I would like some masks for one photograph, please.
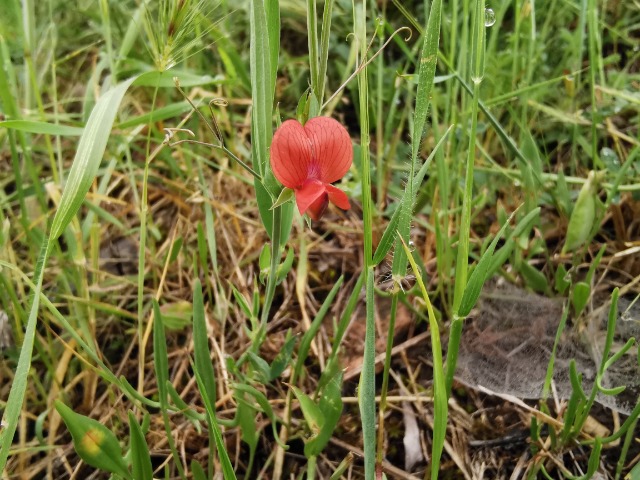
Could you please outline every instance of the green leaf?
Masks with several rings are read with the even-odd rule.
[[[546,276],[541,272],[526,261],[522,261],[520,265],[520,269],[519,270],[526,282],[526,285],[536,291],[544,293],[548,292],[548,282]]]
[[[152,70],[143,74],[135,81],[134,85],[138,86],[174,88],[175,84],[174,78],[178,78],[180,86],[185,87],[189,87],[213,84],[220,84],[225,80],[225,76],[219,75],[214,77],[209,75],[201,75],[186,71],[170,70],[164,71]]]
[[[252,318],[253,316],[251,308],[245,297],[232,285],[231,286],[233,295],[237,303],[240,307],[247,318]]]
[[[571,280],[567,280],[567,271],[563,264],[560,264],[556,270],[554,279],[555,288],[558,293],[563,294],[571,284]]]
[[[431,6],[425,32],[423,36],[424,40],[419,64],[418,83],[416,95],[416,102],[413,120],[411,151],[411,170],[410,179],[407,183],[400,206],[400,214],[397,229],[399,235],[405,243],[409,243],[410,229],[418,187],[424,177],[414,179],[420,147],[426,123],[429,105],[431,100],[431,92],[434,82],[440,34],[442,6],[442,0],[434,0]],[[404,276],[407,269],[407,258],[397,239],[392,268],[392,275],[399,276]],[[420,170],[425,172],[437,150],[437,146]],[[448,135],[444,134],[441,141]]]
[[[208,480],[203,468],[202,467],[199,462],[198,462],[194,460],[191,463],[191,471],[194,480]]]
[[[376,265],[383,261],[393,244],[397,234],[403,203],[408,191],[406,188],[401,200],[401,204],[394,212],[380,240],[373,257],[372,264]],[[450,126],[438,142],[417,173],[414,178],[414,190],[417,190],[422,182],[433,159],[444,142],[453,127],[454,126]]]
[[[277,74],[278,63],[280,43],[280,35],[281,31],[280,24],[280,13],[279,0],[265,0],[264,2],[266,26],[269,42],[269,59],[271,87],[270,98],[273,99],[275,90],[275,82]]]
[[[587,181],[582,187],[580,191],[571,215],[567,229],[565,243],[562,249],[562,253],[573,252],[583,245],[589,239],[594,226],[594,222],[596,217],[596,198],[597,192],[595,176],[593,170],[589,175]]]
[[[296,387],[292,386],[293,391],[300,404],[300,407],[307,424],[312,433],[312,436],[316,436],[320,431],[324,423],[324,417],[318,405],[306,394]]]
[[[210,431],[210,435],[215,443],[222,467],[223,475],[226,480],[234,480],[236,477],[226,449],[215,413],[215,401],[216,397],[215,374],[209,353],[204,304],[200,280],[196,279],[194,286],[194,297],[193,301],[194,311],[193,317],[194,321],[194,353],[195,357],[194,368],[197,384],[207,412],[207,421]]]
[[[191,324],[192,310],[192,304],[185,300],[180,300],[175,302],[164,304],[160,309],[165,327],[172,330],[180,330]]]
[[[434,421],[432,451],[432,465],[431,478],[437,478],[438,469],[442,452],[444,447],[447,430],[448,406],[448,396],[442,357],[442,351],[440,333],[437,319],[420,271],[406,243],[401,242],[416,278],[423,299],[427,307],[431,339],[433,366],[434,412]]]
[[[215,405],[216,399],[216,394],[215,373],[210,355],[208,336],[208,332],[206,326],[206,321],[204,305],[200,281],[197,279],[194,285],[193,306],[193,320],[194,364],[194,369],[199,372],[202,382],[204,388],[201,393],[211,405]]]
[[[582,281],[575,283],[571,298],[574,309],[574,314],[577,318],[581,314],[587,303],[591,292],[590,285]]]
[[[270,367],[268,363],[263,359],[254,353],[248,350],[248,358],[258,374],[258,378],[261,383],[268,383],[270,374]]]
[[[284,204],[293,200],[295,196],[295,191],[292,189],[284,187],[283,189],[271,208],[272,210]]]
[[[238,383],[234,385],[234,389],[245,393],[252,396],[256,400],[262,411],[269,419],[271,421],[273,434],[276,440],[283,448],[287,449],[288,447],[280,442],[279,435],[277,428],[276,417],[269,401],[266,395],[251,385]]]
[[[62,233],[80,208],[89,189],[95,178],[105,151],[110,132],[120,103],[129,87],[139,77],[133,77],[106,92],[97,102],[91,113],[79,142],[75,157],[65,185],[61,200],[53,220],[50,235],[51,240],[57,239]]]
[[[487,279],[490,271],[491,261],[497,243],[504,233],[510,221],[518,211],[516,210],[511,215],[508,221],[504,224],[480,259],[472,273],[465,288],[458,314],[462,318],[467,316],[476,303],[483,286]]]
[[[306,359],[313,339],[317,333],[329,309],[333,303],[333,301],[339,289],[342,285],[344,279],[342,275],[332,288],[312,322],[310,328],[306,331],[301,340],[298,352],[298,356],[294,370],[294,374],[292,378],[292,382],[299,377]]]
[[[270,367],[269,377],[269,381],[272,381],[281,375],[282,373],[290,363],[297,336],[293,335],[291,328],[287,332],[284,343],[275,359],[273,361]]]
[[[205,415],[197,412],[181,398],[175,387],[173,385],[169,379],[165,383],[166,389],[170,398],[173,402],[175,406],[180,412],[183,415],[191,420],[199,433],[201,432],[200,421],[205,421]]]
[[[56,401],[55,406],[72,436],[74,447],[79,456],[88,464],[96,468],[119,475],[128,479],[132,479],[122,454],[122,450],[116,436],[102,424],[95,420],[76,413],[60,401]]]
[[[399,206],[394,212],[379,242],[372,259],[373,265],[377,265],[384,260],[394,242],[397,234],[401,208]]]
[[[323,420],[320,430],[316,436],[308,440],[305,445],[305,455],[307,458],[319,455],[328,443],[340,419],[343,407],[342,398],[342,373],[340,369],[337,369],[336,373],[323,390],[318,407]]]
[[[235,397],[237,402],[236,413],[241,433],[241,438],[249,447],[249,455],[247,476],[250,474],[250,468],[253,463],[256,449],[260,435],[260,429],[256,421],[256,409],[244,399],[244,394],[240,391],[235,391]]]
[[[133,478],[136,480],[153,480],[153,470],[148,446],[144,435],[140,426],[137,421],[133,412],[129,411],[128,415],[129,417],[131,444],[131,458]]]
[[[282,282],[290,271],[293,265],[294,257],[294,250],[291,248],[289,248],[286,255],[285,259],[282,264],[280,264],[277,270],[277,283]]]
[[[174,103],[163,107],[157,108],[148,113],[130,118],[116,125],[117,129],[126,129],[140,125],[148,125],[151,121],[158,122],[181,115],[191,110],[190,104],[185,101]]]
[[[210,400],[210,396],[203,396],[203,401],[207,414],[207,422],[209,427],[210,435],[216,447],[222,468],[223,478],[226,480],[235,480],[236,478],[235,473],[227,452],[225,446],[217,419],[215,415],[215,404],[212,404]],[[206,387],[199,371],[195,370],[196,381],[201,394],[201,396]],[[208,476],[211,478],[212,474]]]
[[[59,237],[81,206],[98,170],[118,107],[126,91],[136,77],[134,77],[106,92],[95,105],[81,138],[61,200],[53,220],[50,235],[42,245],[34,274],[33,298],[18,362],[3,419],[5,427],[0,433],[0,471],[4,470],[17,426],[23,403],[27,385],[27,380],[32,357],[44,271],[53,241]],[[78,335],[78,341],[102,367],[102,362],[88,345]],[[108,375],[118,384],[116,377],[108,371],[103,374]],[[67,321],[60,315],[62,322]],[[70,326],[68,330],[74,330]]]
[[[0,121],[0,127],[4,127],[8,129],[13,129],[35,134],[44,134],[66,136],[79,136],[83,134],[84,130],[83,128],[37,121],[23,120],[8,120],[6,121]]]
[[[275,79],[272,80],[271,59],[272,53],[270,47],[267,22],[267,16],[263,1],[250,2],[250,56],[252,100],[252,143],[253,167],[264,178],[268,168],[267,157],[269,147],[273,132],[272,125],[273,84]],[[273,19],[272,5],[270,1],[270,12]]]
[[[492,258],[490,266],[487,274],[487,278],[491,278],[495,273],[506,261],[515,247],[516,240],[526,231],[530,229],[532,224],[537,221],[541,208],[535,208],[525,215],[510,234],[505,243],[501,248],[496,251]]]
[[[263,285],[268,276],[271,266],[271,248],[270,244],[265,244],[262,249],[259,258],[259,270],[260,268],[259,277],[260,281]]]

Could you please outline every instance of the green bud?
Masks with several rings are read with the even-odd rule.
[[[119,442],[114,433],[96,420],[76,413],[60,401],[55,401],[55,408],[61,416],[72,436],[74,447],[81,459],[91,466],[120,476],[126,479],[132,478],[128,470],[127,465],[122,455],[122,451]]]

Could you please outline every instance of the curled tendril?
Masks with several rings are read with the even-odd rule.
[[[221,145],[224,145],[224,138],[218,124],[214,110],[214,107],[224,107],[228,106],[228,102],[225,99],[216,97],[211,100],[208,105],[209,107],[214,135],[216,136]]]
[[[209,105],[220,107],[226,107],[228,106],[228,102],[226,99],[217,97],[218,98],[213,98],[209,103]]]
[[[164,142],[163,143],[170,145],[171,145],[171,141],[175,135],[175,134],[179,132],[186,133],[192,137],[196,137],[195,136],[194,132],[188,129],[182,128],[164,128],[165,134]]]

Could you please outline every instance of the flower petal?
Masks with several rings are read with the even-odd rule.
[[[327,194],[325,193],[316,199],[308,208],[307,213],[312,220],[317,221],[322,217],[326,210],[329,202]]]
[[[306,181],[303,186],[295,191],[296,201],[300,214],[303,215],[307,212],[312,204],[322,196],[326,194],[326,186],[318,181]]]
[[[353,155],[353,149],[350,137],[344,126],[334,119],[329,117],[316,117],[311,119],[305,124],[304,129],[311,142],[313,161],[315,165],[319,170],[319,175],[317,178],[323,182],[329,184],[341,179],[351,167]]]
[[[350,203],[346,194],[340,189],[332,185],[328,184],[325,187],[328,194],[329,200],[335,205],[344,210],[350,210]]]
[[[272,140],[270,160],[272,170],[276,179],[286,187],[291,188],[298,188],[302,186],[307,179],[312,157],[312,151],[311,144],[303,127],[297,120],[287,120],[277,129]]]

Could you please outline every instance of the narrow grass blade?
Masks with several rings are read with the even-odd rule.
[[[203,298],[200,281],[196,280],[194,287],[193,310],[193,331],[194,353],[195,360],[194,369],[198,371],[202,379],[204,389],[201,393],[211,405],[215,405],[216,399],[215,371],[211,362]]]
[[[265,8],[263,2],[251,2],[250,13],[250,50],[252,105],[252,143],[253,167],[264,178],[267,167],[267,157],[269,145],[272,135],[272,100],[273,96],[271,86],[271,53]]]
[[[133,413],[129,410],[130,442],[132,471],[134,480],[153,480],[153,473],[150,455],[144,434]]]
[[[373,256],[372,265],[377,265],[384,259],[391,248],[398,232],[398,226],[402,209],[402,204],[408,189],[405,189],[400,206],[393,214],[380,240]],[[414,185],[412,188],[415,193],[419,188],[433,160],[448,136],[454,125],[451,125],[440,139],[415,176],[413,181]]]
[[[215,413],[216,390],[215,383],[215,372],[210,358],[203,297],[200,280],[196,280],[194,285],[193,314],[194,329],[193,334],[195,363],[194,361],[194,371],[199,389],[207,412],[207,421],[210,431],[210,437],[214,441],[222,466],[224,478],[231,480],[236,478],[235,474],[225,447]]]
[[[24,400],[31,363],[41,293],[44,275],[44,268],[50,252],[50,243],[47,239],[42,246],[34,275],[36,282],[33,289],[33,298],[18,362],[13,381],[2,420],[3,429],[0,433],[0,472],[4,471],[9,452],[18,423]]]
[[[324,301],[320,309],[316,315],[309,328],[302,338],[298,351],[298,356],[294,370],[294,374],[292,378],[293,383],[300,375],[311,346],[312,341],[319,329],[323,320],[330,308],[337,293],[343,282],[343,277],[341,276],[333,287]]]
[[[440,34],[442,4],[442,0],[435,0],[432,4],[424,35],[424,39],[421,56],[419,62],[418,84],[416,96],[416,103],[413,121],[411,152],[411,167],[410,174],[400,207],[400,215],[397,229],[404,242],[409,242],[410,227],[416,196],[417,186],[413,181],[422,138],[426,122],[430,100],[431,92],[434,82]],[[407,259],[402,248],[397,243],[392,268],[392,274],[398,276],[405,276],[407,265]]]
[[[367,267],[369,271],[365,276],[366,282],[366,313],[365,348],[363,358],[363,365],[358,388],[358,400],[361,417],[365,463],[365,479],[374,479],[376,452],[376,407],[375,396],[376,392],[375,377],[375,348],[374,275],[373,267]]]
[[[447,428],[448,406],[448,395],[445,382],[441,342],[438,324],[427,290],[422,279],[422,275],[406,243],[403,240],[402,245],[416,277],[423,298],[427,307],[431,337],[433,363],[434,403],[434,425],[432,449],[431,464],[431,478],[435,480],[438,478],[441,457],[444,446]]]
[[[79,144],[63,193],[60,203],[53,220],[50,234],[50,238],[54,240],[58,238],[75,215],[84,201],[85,196],[94,180],[101,162],[115,117],[121,101],[129,87],[139,77],[133,77],[105,93],[97,102],[89,118]]]
[[[4,121],[0,121],[0,127],[4,127],[8,129],[12,129],[37,134],[44,134],[66,136],[80,136],[84,132],[83,128],[37,121],[25,120],[8,120]]]
[[[460,307],[458,314],[462,317],[466,317],[469,313],[477,301],[481,292],[482,288],[488,277],[488,274],[491,270],[491,263],[495,249],[499,240],[501,239],[509,224],[518,210],[516,209],[495,236],[493,240],[478,262],[470,277],[464,292]],[[540,208],[538,208],[528,214],[523,220],[527,221],[530,216],[534,217],[539,214]]]
[[[153,302],[154,321],[153,328],[153,341],[154,363],[158,392],[158,398],[162,418],[169,446],[177,469],[181,478],[185,478],[184,468],[179,454],[175,446],[171,430],[172,429],[168,411],[169,406],[167,397],[169,393],[167,385],[170,384],[169,379],[169,363],[166,344],[164,321],[160,308],[155,298]]]
[[[78,211],[97,173],[118,108],[123,97],[129,87],[138,77],[133,77],[105,93],[96,104],[90,116],[80,141],[58,209],[54,217],[48,239],[43,243],[34,274],[35,286],[26,330],[14,379],[3,420],[5,427],[0,434],[0,472],[4,469],[24,399],[32,356],[36,325],[45,267],[53,240],[59,237]]]

